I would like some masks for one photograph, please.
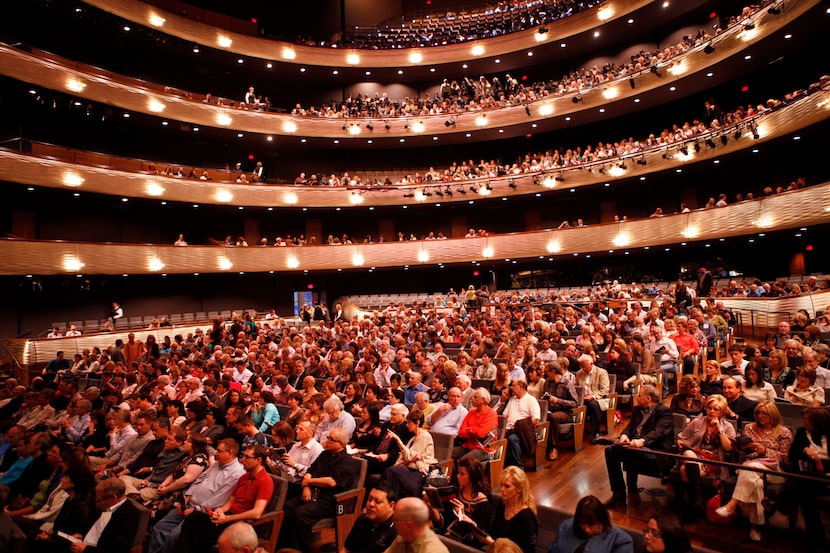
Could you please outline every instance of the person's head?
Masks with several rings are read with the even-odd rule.
[[[405,421],[408,414],[408,409],[403,403],[397,403],[391,406],[390,413],[390,422],[392,425],[396,425],[400,424]]]
[[[763,379],[763,371],[761,368],[756,362],[752,361],[748,365],[745,370],[746,388],[752,388],[754,387],[758,388],[763,387],[764,382]]]
[[[295,429],[295,433],[296,439],[300,442],[304,444],[314,438],[317,429],[317,425],[310,421],[303,421],[298,423]]]
[[[690,542],[685,530],[676,516],[669,514],[664,514],[650,519],[644,534],[646,553],[688,553],[692,551]]]
[[[245,448],[241,457],[241,462],[247,473],[254,474],[263,468],[266,464],[268,456],[268,451],[263,446],[256,444],[258,445],[250,446]]]
[[[817,377],[817,373],[816,369],[808,366],[803,366],[798,370],[797,377],[797,383],[801,388],[808,387],[814,385]]]
[[[581,370],[588,373],[592,370],[593,366],[593,359],[590,355],[584,354],[578,358],[579,365]]]
[[[164,445],[164,450],[172,451],[180,448],[184,446],[188,437],[186,432],[181,426],[175,426],[170,430],[165,438]]]
[[[485,471],[484,466],[481,462],[474,458],[464,456],[458,462],[456,475],[460,489],[468,485],[476,492],[489,493],[489,483],[485,478]]]
[[[793,339],[789,339],[784,342],[784,352],[788,358],[794,358],[800,356],[802,352],[802,347],[801,343],[797,340]]]
[[[522,553],[522,549],[513,541],[507,538],[498,538],[491,543],[486,549],[486,553]]]
[[[610,517],[607,509],[595,496],[590,495],[583,498],[578,502],[574,517],[574,530],[578,537],[585,539],[589,539],[602,533],[609,531],[611,527]]]
[[[742,392],[741,383],[739,380],[733,377],[725,377],[722,382],[723,396],[729,401],[735,401],[740,397]]]
[[[224,466],[235,461],[239,452],[239,444],[235,439],[227,438],[219,441],[216,446],[215,450],[215,454],[217,462]]]
[[[104,511],[118,503],[124,498],[126,491],[126,487],[124,481],[119,478],[107,478],[96,485],[95,490],[96,502],[99,510]]]
[[[258,535],[252,526],[245,522],[240,521],[232,524],[226,528],[220,535],[217,541],[218,553],[254,553],[258,547]]]
[[[685,375],[681,381],[681,392],[687,396],[695,396],[699,393],[700,389],[700,385],[698,379],[693,375]]]
[[[522,379],[518,379],[511,382],[511,387],[513,394],[517,397],[521,399],[526,395],[527,391],[527,382]]]
[[[779,349],[776,349],[769,352],[769,369],[777,371],[782,370],[788,366],[788,360],[785,352]]]
[[[366,503],[365,512],[367,517],[373,524],[378,525],[388,520],[394,513],[397,500],[397,495],[393,489],[383,484],[370,490]]]
[[[781,321],[778,326],[778,331],[779,335],[784,336],[788,336],[790,332],[790,323],[787,321]]]
[[[423,411],[416,407],[406,416],[407,428],[410,432],[415,433],[423,426],[424,420],[424,416]]]
[[[813,349],[805,347],[802,354],[803,366],[808,367],[813,369],[817,369],[820,363],[820,359],[819,356]]]
[[[661,402],[661,393],[655,386],[646,384],[641,387],[637,397],[638,399],[638,405],[642,408],[647,409]]]
[[[408,497],[398,500],[395,506],[393,518],[396,530],[399,536],[408,543],[412,543],[424,532],[428,525],[429,517],[429,511],[428,507],[424,501],[418,498],[412,497]]]
[[[705,406],[707,416],[711,419],[719,419],[723,417],[728,407],[728,403],[725,397],[719,394],[713,394],[706,399]]]
[[[517,505],[529,507],[535,514],[536,510],[535,502],[532,495],[528,478],[525,472],[514,466],[511,466],[504,469],[501,476],[501,485],[500,490],[502,497],[505,501],[515,501]]]
[[[765,400],[758,403],[754,410],[754,417],[756,422],[760,427],[767,428],[776,428],[784,423],[779,410],[775,403],[772,401]]]
[[[323,445],[326,450],[332,453],[339,453],[344,451],[349,441],[349,436],[347,430],[340,428],[334,428],[324,440]]]
[[[361,414],[362,419],[368,423],[370,427],[376,427],[380,426],[379,409],[376,404],[369,404],[362,409]]]
[[[332,396],[323,403],[323,409],[329,419],[333,421],[339,418],[343,408],[343,405],[340,399],[336,396]]]

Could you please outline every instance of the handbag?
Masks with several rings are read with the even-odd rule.
[[[705,510],[706,518],[710,523],[721,525],[730,525],[734,524],[737,518],[737,510],[728,517],[722,517],[716,513],[716,510],[722,506],[725,502],[723,489],[725,484],[721,480],[717,480],[716,485],[717,493],[707,501]]]

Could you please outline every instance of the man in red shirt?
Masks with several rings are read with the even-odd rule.
[[[256,445],[245,449],[240,461],[246,472],[239,480],[231,496],[225,504],[215,510],[194,513],[185,519],[180,536],[175,547],[175,553],[203,553],[212,549],[224,529],[231,524],[238,521],[252,521],[262,518],[274,492],[273,480],[265,469],[265,465],[268,453],[262,446]]]

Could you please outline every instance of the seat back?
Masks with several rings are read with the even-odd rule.
[[[549,401],[544,399],[538,400],[540,408],[540,417],[539,422],[542,423],[546,422],[548,417]]]
[[[131,550],[132,553],[141,553],[145,536],[149,525],[150,513],[148,509],[141,504],[131,499],[128,499],[138,511],[139,515],[135,525],[135,534],[133,538]]]
[[[497,435],[498,439],[504,439],[506,432],[506,416],[502,415],[498,415],[497,420],[498,420],[497,425]]]
[[[270,476],[274,484],[274,489],[265,513],[258,520],[250,522],[257,533],[259,545],[267,551],[272,551],[276,548],[276,544],[284,514],[283,510],[287,495],[289,485],[289,481],[282,478],[276,475],[271,474]]]

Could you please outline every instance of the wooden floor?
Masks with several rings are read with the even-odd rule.
[[[537,503],[571,513],[575,510],[578,501],[585,495],[595,495],[602,501],[610,500],[611,494],[604,457],[604,446],[592,445],[588,440],[579,453],[560,448],[558,460],[546,463],[546,467],[528,474]],[[789,531],[786,518],[776,514],[762,531],[763,539],[759,544],[749,540],[749,523],[743,520],[732,526],[717,526],[703,519],[685,526],[693,544],[731,553],[747,553],[770,552],[793,553],[807,550],[804,542],[801,523],[795,534]],[[646,490],[640,494],[642,500],[641,505],[612,509],[612,522],[618,525],[643,531],[652,516],[665,512],[676,512],[670,485],[662,485],[659,479],[641,476],[638,485]],[[611,437],[618,436],[623,427],[617,426]]]

